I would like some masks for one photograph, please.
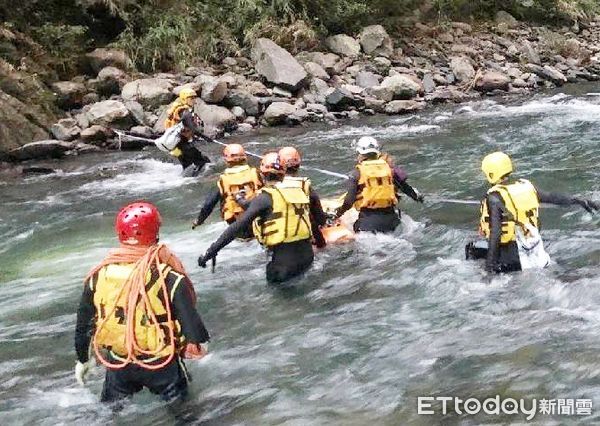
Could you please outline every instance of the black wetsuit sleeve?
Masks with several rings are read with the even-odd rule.
[[[265,217],[272,209],[272,200],[270,195],[266,193],[261,193],[252,200],[248,208],[236,221],[229,225],[227,229],[223,233],[210,247],[207,252],[208,257],[214,257],[223,248],[235,239],[239,231],[244,228],[249,226],[258,216]]]
[[[486,261],[486,271],[493,271],[497,270],[502,232],[502,223],[503,213],[505,208],[501,198],[497,193],[491,193],[487,198],[488,209],[489,215],[490,235],[488,243],[488,251]]]
[[[89,359],[89,347],[94,329],[94,322],[96,314],[93,302],[93,292],[90,288],[88,280],[85,284],[78,308],[75,333],[75,349],[78,361],[85,364]]]
[[[337,216],[341,216],[352,207],[355,201],[358,194],[358,184],[359,178],[358,171],[354,170],[349,176],[346,188],[347,192],[342,205],[336,213]]]
[[[205,200],[197,219],[198,224],[202,224],[210,215],[214,209],[217,204],[221,201],[221,195],[219,190],[216,189],[211,192]]]
[[[538,198],[541,203],[546,203],[558,205],[564,205],[562,206],[578,204],[578,199],[570,195],[566,194],[547,192],[540,190],[536,189],[538,196]]]
[[[202,129],[201,127],[197,126],[192,112],[188,110],[185,110],[181,115],[181,121],[185,127],[193,131],[194,134],[201,136],[203,136]]]
[[[180,323],[182,332],[187,342],[196,344],[208,342],[210,338],[209,334],[202,320],[193,303],[188,287],[193,285],[186,277],[181,278],[181,275],[171,272],[167,276],[166,280],[168,288],[172,290],[177,280],[180,280],[176,288],[172,298],[173,308],[173,315]]]
[[[311,217],[316,225],[322,226],[326,223],[327,217],[324,211],[323,211],[319,195],[314,190],[311,186],[309,197],[310,201],[310,211]]]
[[[416,201],[419,201],[419,195],[417,191],[409,184],[406,181],[398,182],[395,181],[395,187],[399,189],[405,194],[411,198]]]

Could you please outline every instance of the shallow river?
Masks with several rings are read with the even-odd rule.
[[[112,227],[117,208],[133,199],[147,199],[159,205],[164,221],[161,238],[183,258],[199,294],[198,306],[212,335],[211,355],[200,362],[187,364],[194,378],[191,387],[192,406],[203,425],[342,425],[525,424],[525,415],[442,415],[439,403],[433,416],[417,415],[418,396],[492,397],[533,399],[590,398],[597,406],[590,417],[536,415],[533,424],[598,424],[600,420],[600,218],[577,208],[547,208],[542,211],[543,235],[554,265],[544,271],[487,277],[477,263],[464,261],[464,246],[476,233],[478,206],[434,202],[436,198],[480,199],[486,189],[479,165],[484,154],[501,148],[513,157],[517,173],[545,190],[571,192],[600,200],[600,96],[589,96],[597,87],[580,87],[503,104],[489,100],[403,117],[374,117],[337,126],[270,130],[239,140],[256,152],[293,143],[303,152],[305,164],[346,173],[353,167],[352,141],[365,134],[377,136],[409,173],[409,181],[428,196],[425,206],[403,199],[404,223],[395,236],[362,236],[354,243],[332,247],[318,253],[312,270],[285,289],[267,286],[264,276],[265,256],[256,243],[233,243],[219,254],[216,274],[197,268],[196,259],[225,228],[215,212],[207,224],[192,233],[190,225],[204,196],[224,166],[221,162],[201,178],[180,178],[179,167],[154,151],[83,156],[51,164],[62,169],[60,174],[0,182],[0,424],[173,424],[173,417],[157,399],[144,391],[123,412],[114,416],[98,402],[104,370],[95,366],[85,389],[75,384],[73,337],[76,310],[85,274],[115,242]],[[307,173],[322,196],[339,195],[344,181],[313,172]],[[218,159],[220,148],[211,145],[206,152]]]

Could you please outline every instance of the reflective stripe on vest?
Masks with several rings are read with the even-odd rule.
[[[387,162],[381,159],[371,160],[363,161],[356,166],[359,172],[358,191],[354,207],[359,210],[364,208],[371,209],[382,209],[394,206],[397,202],[393,180],[393,172]]]
[[[501,243],[505,244],[516,240],[515,226],[520,226],[525,236],[529,234],[523,224],[528,223],[537,229],[539,226],[539,201],[535,187],[527,180],[521,179],[514,183],[506,185],[496,185],[489,190],[487,194],[496,193],[500,196],[507,211],[502,220],[502,230]],[[481,204],[480,231],[487,239],[490,235],[489,212],[486,198]]]
[[[282,243],[289,243],[312,238],[312,233],[309,214],[310,204],[308,195],[297,185],[284,182],[281,182],[272,187],[263,187],[260,192],[265,192],[271,195],[273,205],[272,212],[267,218],[257,218],[253,223],[254,232],[259,242],[267,247],[272,247]]]
[[[239,205],[235,199],[236,195],[241,191],[245,191],[245,199],[249,201],[255,198],[257,190],[261,188],[262,184],[256,169],[246,165],[241,165],[226,169],[220,178],[217,184],[220,192],[222,201],[221,206],[221,211],[223,219],[228,222],[240,216],[245,210]]]
[[[123,356],[127,355],[126,342],[126,322],[127,290],[122,290],[134,268],[134,264],[111,264],[100,269],[94,287],[94,296],[93,300],[97,315],[96,325],[102,320],[107,319],[103,326],[96,335],[98,345],[110,351],[117,356]],[[157,351],[164,347],[164,352],[159,352],[154,359],[169,355],[169,333],[165,303],[171,303],[175,291],[183,278],[183,275],[177,274],[167,265],[162,264],[161,268],[166,274],[170,273],[178,275],[178,279],[174,284],[168,301],[164,301],[164,295],[156,281],[157,273],[152,274],[148,270],[146,289],[150,305],[155,313],[160,332],[156,328],[141,301],[136,305],[136,313],[135,336],[137,344],[143,351]],[[184,344],[179,322],[174,320],[174,326],[178,348]],[[137,355],[143,358],[144,354],[140,351]],[[153,360],[148,358],[148,362]]]

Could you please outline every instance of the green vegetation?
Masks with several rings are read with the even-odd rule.
[[[180,68],[199,60],[219,60],[225,56],[239,54],[258,37],[266,36],[294,51],[314,48],[323,35],[342,32],[352,34],[365,25],[380,23],[391,29],[409,28],[414,19],[441,21],[452,19],[491,19],[498,10],[505,10],[522,20],[530,20],[553,24],[571,23],[576,20],[583,20],[600,10],[598,0],[146,0],[30,0],[18,8],[11,8],[7,0],[0,0],[0,19],[10,23],[16,30],[27,34],[44,48],[54,59],[54,65],[60,74],[78,67],[76,59],[83,49],[99,45],[110,44],[123,48],[129,53],[139,69],[145,71]]]

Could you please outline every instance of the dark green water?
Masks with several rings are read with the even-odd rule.
[[[195,266],[195,260],[225,227],[215,214],[209,223],[193,233],[189,226],[205,193],[213,184],[222,164],[200,179],[180,179],[178,168],[153,151],[80,157],[61,162],[62,174],[0,183],[0,396],[0,424],[173,424],[174,420],[162,404],[147,393],[140,394],[124,412],[114,417],[98,403],[103,370],[96,366],[84,390],[74,380],[73,330],[82,277],[115,243],[111,226],[118,207],[134,199],[147,199],[159,205],[165,223],[161,237],[184,259],[197,288],[200,309],[213,336],[210,358],[188,365],[193,376],[192,405],[203,423],[218,425],[343,425],[524,424],[524,416],[417,416],[417,396],[545,398],[589,398],[600,406],[600,220],[578,209],[547,209],[542,212],[543,235],[554,264],[546,270],[487,278],[479,264],[463,261],[464,244],[476,234],[477,206],[402,202],[406,214],[403,229],[393,236],[361,236],[356,242],[318,252],[314,267],[290,289],[268,288],[264,278],[265,257],[258,245],[234,243],[221,253],[216,275]],[[290,144],[300,147],[306,164],[347,173],[355,160],[351,142],[364,134],[376,135],[410,174],[409,181],[432,199],[436,197],[479,198],[486,191],[479,165],[484,154],[501,148],[513,157],[518,175],[532,180],[541,189],[570,192],[600,200],[600,97],[584,95],[598,90],[592,86],[565,94],[539,96],[508,105],[487,101],[400,118],[377,117],[332,128],[276,129],[240,141],[257,152]],[[587,417],[536,416],[534,424],[599,424],[600,414]],[[322,195],[339,194],[343,181],[311,172],[310,177]],[[207,151],[216,159],[220,148],[211,146]]]

